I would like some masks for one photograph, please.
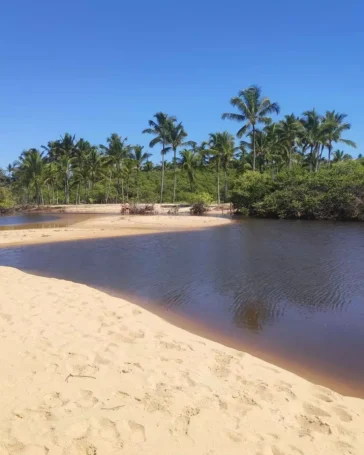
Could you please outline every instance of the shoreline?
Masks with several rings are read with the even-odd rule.
[[[297,375],[245,353],[237,351],[183,330],[136,305],[83,285],[61,280],[30,275],[8,267],[0,267],[0,282],[2,293],[0,316],[4,321],[0,341],[0,357],[3,367],[3,380],[0,385],[0,411],[1,429],[0,448],[14,450],[13,454],[78,453],[119,453],[121,447],[129,454],[192,453],[223,453],[240,454],[242,446],[250,453],[360,454],[364,443],[364,400],[343,396],[324,387],[315,385]]]
[[[52,227],[32,228],[29,224],[27,229],[12,229],[0,230],[0,248],[13,246],[79,240],[103,238],[109,238],[133,235],[154,234],[168,232],[188,231],[193,230],[203,229],[231,224],[232,220],[225,218],[208,216],[174,215],[122,215],[118,214],[100,215],[95,214],[85,221],[80,221],[65,227]],[[44,226],[48,225],[44,222]]]

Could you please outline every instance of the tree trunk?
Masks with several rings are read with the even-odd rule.
[[[329,167],[331,167],[331,159],[332,145],[330,141],[328,149],[328,159]]]
[[[255,139],[255,126],[253,125],[253,155],[253,171],[255,171],[256,167],[256,156]]]
[[[217,202],[218,206],[220,203],[220,179],[219,174],[220,172],[219,161],[217,161]]]
[[[293,169],[292,168],[292,148],[290,145],[289,150],[289,170]]]
[[[120,202],[120,173],[117,169],[118,174],[117,179],[117,194],[118,202]]]
[[[227,197],[228,191],[227,174],[227,169],[224,169],[224,202],[227,202],[228,195]]]
[[[176,190],[177,180],[177,175],[176,170],[177,172],[176,161],[176,149],[173,149],[174,153],[174,181],[173,198],[173,203],[175,203]]]
[[[164,181],[164,153],[163,151],[165,147],[164,141],[163,141],[162,158],[162,166],[161,183],[161,188],[160,201],[161,205],[163,203],[163,199]]]
[[[139,167],[138,165],[137,170],[136,182],[137,190],[137,196],[136,199],[138,204],[139,200]]]

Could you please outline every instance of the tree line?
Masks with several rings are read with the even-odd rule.
[[[352,161],[352,156],[337,148],[340,143],[355,148],[356,144],[345,136],[351,127],[346,114],[330,111],[320,114],[314,109],[303,112],[299,117],[294,114],[285,115],[281,120],[274,121],[274,116],[280,113],[280,105],[263,95],[259,87],[251,86],[231,98],[230,102],[235,111],[222,114],[223,119],[238,122],[240,127],[234,135],[227,131],[210,133],[204,142],[198,143],[190,139],[182,122],[175,117],[158,111],[141,132],[151,137],[149,149],[159,148],[162,160],[156,164],[151,161],[151,153],[144,146],[129,144],[127,138],[113,132],[107,139],[105,145],[94,145],[82,138],[66,133],[59,139],[50,141],[44,146],[23,151],[17,160],[0,173],[0,185],[8,191],[8,196],[20,204],[98,203],[134,201],[153,202],[187,202],[201,198],[218,202],[232,200],[241,186],[241,179],[250,179],[250,174],[268,176],[271,182],[277,181],[282,173],[303,173],[307,176],[329,171],[335,163]],[[360,154],[357,163],[362,162]]]

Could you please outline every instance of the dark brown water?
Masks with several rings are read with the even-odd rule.
[[[364,224],[348,223],[247,220],[236,224],[203,231],[170,233],[151,235],[48,244],[0,249],[0,264],[12,266],[35,273],[80,282],[132,300],[191,330],[247,351],[287,368],[315,381],[352,395],[364,396]]]

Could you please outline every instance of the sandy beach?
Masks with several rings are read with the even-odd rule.
[[[143,216],[137,215],[129,216],[117,214],[110,214],[108,215],[94,215],[88,220],[76,223],[71,226],[55,228],[30,229],[21,229],[0,231],[0,247],[9,245],[26,244],[44,243],[75,240],[81,239],[104,238],[131,235],[136,235],[183,230],[205,229],[210,227],[226,225],[232,222],[230,219],[210,216],[187,216],[159,215]],[[91,205],[91,210],[98,210]],[[80,211],[76,213],[88,213]]]
[[[0,454],[58,455],[175,454],[246,454],[263,455],[316,454],[362,454],[364,445],[364,400],[342,396],[326,388],[315,385],[291,373],[246,354],[204,339],[176,327],[127,301],[115,298],[86,286],[59,280],[32,276],[11,268],[0,267],[1,298],[0,303],[1,330],[0,355],[2,378],[0,385]]]

